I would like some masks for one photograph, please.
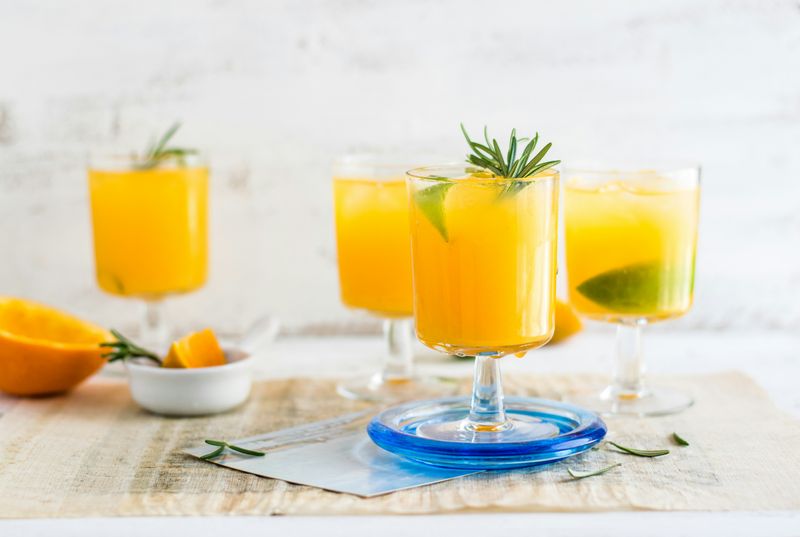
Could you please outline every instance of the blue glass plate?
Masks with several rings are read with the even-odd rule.
[[[436,466],[469,469],[493,470],[530,466],[554,462],[584,452],[602,440],[606,436],[607,426],[597,414],[572,405],[544,399],[521,397],[505,397],[505,412],[513,426],[505,430],[489,433],[466,430],[461,426],[469,415],[470,399],[463,397],[451,397],[433,400],[412,402],[387,409],[372,419],[367,428],[370,438],[380,447],[394,454],[419,462]]]

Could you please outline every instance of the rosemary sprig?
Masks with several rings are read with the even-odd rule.
[[[113,362],[126,359],[139,357],[151,360],[161,365],[162,361],[160,357],[155,353],[139,346],[113,328],[111,332],[117,339],[117,341],[99,343],[100,347],[109,348],[109,352],[102,354],[102,357],[107,358],[109,362]]]
[[[145,170],[155,168],[163,162],[172,159],[176,160],[180,166],[185,166],[185,156],[198,153],[195,149],[175,147],[167,147],[167,145],[180,127],[180,123],[176,122],[169,128],[159,140],[153,142],[148,148],[143,156],[138,159],[135,168],[141,170]]]
[[[529,139],[516,137],[516,129],[512,129],[507,152],[505,158],[497,140],[489,137],[488,128],[484,126],[484,135],[485,145],[472,140],[468,134],[465,127],[461,123],[461,130],[472,151],[467,157],[468,162],[480,168],[491,171],[495,175],[502,178],[525,178],[533,176],[540,172],[559,164],[560,160],[541,162],[548,151],[552,147],[552,143],[548,143],[531,159],[530,157],[536,147],[539,137],[538,132],[527,143],[520,156],[516,158],[518,145]]]
[[[466,159],[473,167],[468,169],[468,173],[476,177],[510,179],[523,179],[531,177],[560,163],[560,160],[542,161],[553,144],[548,143],[534,154],[539,138],[538,131],[533,138],[517,138],[516,129],[511,132],[507,151],[502,151],[497,140],[489,137],[488,128],[484,127],[484,143],[473,141],[461,123],[461,130],[471,150]],[[445,178],[432,176],[426,179],[443,182],[415,192],[414,197],[417,204],[423,214],[439,232],[445,242],[450,242],[444,215],[444,204],[447,192],[453,184]],[[527,180],[499,182],[501,188],[498,200],[516,194],[532,182]],[[524,147],[518,156],[518,150],[524,143]]]
[[[688,446],[691,445],[689,444],[690,443],[676,433],[674,431],[672,434],[672,438],[675,442],[677,444],[681,446]]]
[[[652,450],[645,450],[632,448],[621,445],[612,441],[607,442],[621,451],[635,456],[642,457],[652,458],[661,456],[666,455],[670,453],[670,451],[666,449]]]
[[[609,466],[597,470],[587,471],[582,471],[574,470],[571,468],[567,468],[568,472],[572,478],[576,480],[585,478],[595,476],[601,475],[613,469],[622,465],[622,463],[616,463]]]
[[[549,142],[534,155],[533,154],[539,139],[538,131],[532,138],[517,138],[516,129],[512,129],[505,157],[496,139],[490,138],[487,127],[484,127],[484,138],[485,144],[473,141],[468,134],[465,127],[461,123],[461,130],[472,152],[466,156],[468,162],[501,178],[510,179],[531,177],[560,163],[560,160],[542,161],[552,146]],[[499,196],[504,197],[515,194],[530,184],[530,181],[512,181],[505,184]],[[527,143],[517,159],[517,150],[526,140]]]
[[[206,439],[205,443],[216,447],[218,448],[204,455],[200,456],[201,459],[210,460],[219,456],[223,453],[226,448],[246,455],[258,457],[265,456],[264,452],[251,450],[225,442],[220,440]]]

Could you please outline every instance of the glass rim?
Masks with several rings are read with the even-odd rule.
[[[558,179],[561,172],[558,165],[547,169],[533,176],[518,178],[510,178],[502,177],[492,174],[492,177],[465,177],[470,174],[472,170],[479,170],[479,168],[473,165],[457,163],[445,163],[443,164],[433,165],[415,168],[407,171],[406,174],[407,178],[415,180],[422,180],[434,182],[456,183],[469,179],[471,183],[493,184],[515,182],[540,182]],[[448,177],[446,172],[456,172],[453,177]]]
[[[414,168],[413,161],[417,160],[412,153],[400,152],[401,151],[394,152],[390,151],[384,152],[377,151],[373,152],[367,151],[340,154],[333,159],[330,163],[334,166],[365,166],[382,168],[391,167],[396,167],[406,165],[410,165]]]
[[[583,173],[597,175],[640,175],[645,172],[653,172],[661,174],[680,174],[688,172],[695,172],[699,175],[702,171],[702,166],[699,162],[688,160],[667,160],[657,159],[651,160],[644,159],[640,160],[624,161],[617,165],[613,163],[591,162],[580,162],[576,164],[563,164],[563,174],[568,175]]]
[[[358,180],[366,178],[372,181],[381,182],[398,180],[404,181],[408,170],[418,168],[421,162],[429,160],[430,155],[426,158],[415,157],[414,153],[398,151],[364,151],[343,154],[333,159],[330,164],[333,178],[341,180],[346,179]],[[452,161],[454,165],[458,161]]]

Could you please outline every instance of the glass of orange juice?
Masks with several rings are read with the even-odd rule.
[[[556,461],[588,450],[602,440],[608,428],[596,414],[568,404],[531,397],[504,397],[500,366],[503,357],[513,355],[519,358],[548,342],[554,333],[558,221],[559,161],[544,159],[552,144],[537,146],[539,135],[519,139],[513,129],[506,149],[484,129],[482,141],[473,140],[462,125],[463,134],[470,148],[466,165],[430,166],[407,172],[411,231],[414,309],[417,336],[424,345],[441,352],[474,358],[474,373],[471,397],[452,397],[405,403],[384,410],[371,420],[366,431],[376,445],[399,456],[437,466],[482,470],[521,467]]]
[[[679,317],[690,309],[693,299],[700,191],[700,170],[697,166],[629,167],[627,168],[566,168],[565,173],[564,200],[567,272],[570,302],[582,316],[592,320],[614,323],[617,328],[616,358],[612,383],[603,390],[575,397],[575,401],[607,414],[624,414],[642,416],[670,414],[684,409],[692,404],[691,395],[661,387],[651,387],[645,382],[641,332],[645,325]]]
[[[164,345],[169,336],[162,309],[163,299],[169,295],[190,292],[203,286],[207,277],[208,249],[207,229],[209,170],[195,151],[168,147],[167,143],[178,127],[174,127],[162,140],[161,153],[154,151],[157,143],[142,156],[109,156],[91,157],[88,173],[91,211],[93,228],[96,279],[101,290],[117,296],[138,298],[144,301],[141,340],[153,345]]]
[[[520,356],[547,343],[553,334],[556,268],[558,172],[550,169],[531,177],[509,179],[475,171],[473,167],[434,166],[409,171],[414,301],[417,337],[428,347],[446,353],[475,358],[472,397],[453,397],[407,403],[383,411],[370,422],[367,434],[381,447],[400,456],[438,466],[477,469],[503,469],[550,462],[588,449],[605,435],[605,427],[596,415],[549,400],[504,397],[500,369],[501,358],[510,355]]]
[[[387,351],[382,370],[366,377],[357,377],[338,384],[339,393],[348,398],[377,401],[403,399],[419,394],[421,390],[437,390],[446,386],[431,379],[423,380],[415,376],[413,364],[413,307],[408,205],[404,172],[414,165],[399,157],[377,153],[345,156],[334,161],[333,186],[338,267],[341,301],[347,307],[364,311],[382,319]]]

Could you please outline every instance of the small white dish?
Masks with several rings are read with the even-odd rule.
[[[147,361],[127,360],[126,365],[132,397],[140,406],[154,413],[173,416],[194,416],[216,414],[232,409],[245,401],[250,393],[252,383],[253,355],[240,350],[227,348],[225,354],[227,361],[226,365],[188,369],[166,368],[158,367]]]

